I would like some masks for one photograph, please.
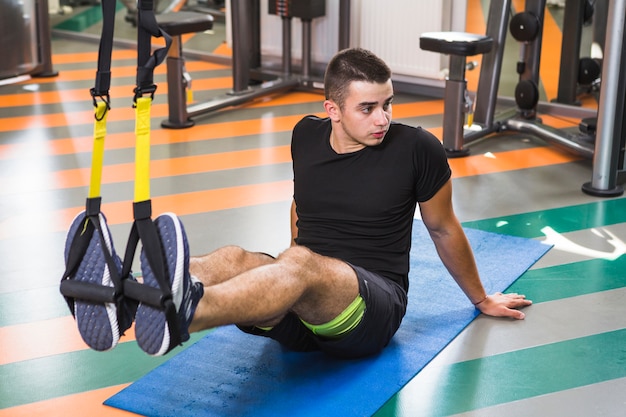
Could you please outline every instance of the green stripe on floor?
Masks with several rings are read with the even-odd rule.
[[[0,366],[0,409],[11,407],[116,385],[134,382],[151,370],[175,356],[171,354],[161,357],[152,357],[140,350],[135,342],[127,342],[118,345],[115,349],[108,352],[98,352],[91,350],[84,350],[14,363]],[[207,332],[192,334],[190,341],[178,348],[172,353],[178,353],[203,337]]]
[[[626,328],[615,331],[575,339],[453,364],[443,368],[439,380],[428,380],[422,385],[411,382],[382,407],[374,416],[380,417],[393,416],[446,416],[565,390],[619,378],[626,377]]]
[[[623,256],[613,261],[600,259],[585,261],[530,270],[524,273],[507,291],[522,293],[535,302],[543,302],[618,288],[626,287],[626,257]],[[0,326],[16,325],[70,315],[69,310],[63,299],[58,293],[58,287],[49,287],[44,289],[31,290],[14,293],[0,294]],[[45,302],[35,302],[24,305],[24,299],[33,300],[48,300]],[[53,292],[56,297],[51,297]]]
[[[612,199],[578,205],[501,217],[482,220],[464,222],[463,226],[491,232],[529,238],[543,237],[542,228],[548,226],[560,233],[564,233],[626,222],[626,198]]]
[[[543,302],[582,295],[619,288],[626,287],[626,257],[623,256],[614,261],[602,260],[593,260],[555,266],[526,271],[506,292],[517,292],[525,295],[534,302]]]
[[[77,32],[81,32],[99,22],[102,21],[102,11],[101,6],[94,6],[89,8],[54,26],[54,29],[64,30]],[[124,8],[123,4],[117,1],[116,8],[116,12]]]
[[[0,327],[16,325],[57,318],[70,315],[70,311],[57,286],[51,287],[39,288],[7,293],[0,293]]]

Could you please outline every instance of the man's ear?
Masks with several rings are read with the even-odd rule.
[[[326,112],[331,120],[331,121],[335,122],[339,122],[341,117],[341,113],[339,107],[334,101],[330,100],[325,100],[323,104]]]

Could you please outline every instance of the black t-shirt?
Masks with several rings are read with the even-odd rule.
[[[307,247],[319,254],[340,259],[390,278],[407,290],[412,224],[417,202],[428,201],[447,181],[451,175],[445,152],[440,142],[431,134],[422,129],[392,122],[382,144],[346,154],[337,154],[330,145],[331,121],[308,115],[294,127],[292,139],[292,152],[294,176],[294,195],[298,218],[296,243]]]

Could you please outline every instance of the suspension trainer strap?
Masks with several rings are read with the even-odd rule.
[[[109,92],[111,81],[111,62],[115,21],[116,0],[103,0],[101,3],[103,22],[98,53],[98,61],[94,87],[90,91],[95,109],[94,120],[94,142],[92,155],[91,176],[88,199],[100,197],[101,176],[102,172],[104,148],[104,142],[106,135],[106,121],[108,113],[110,109],[110,97]]]
[[[95,110],[94,115],[94,142],[92,155],[91,176],[88,199],[100,197],[100,191],[104,149],[104,142],[106,135],[106,121],[108,113],[110,109],[110,97],[109,92],[111,80],[111,61],[115,20],[115,9],[116,4],[115,0],[103,0],[101,4],[103,19],[103,23],[100,40],[98,55],[97,69],[94,86],[90,91]]]
[[[101,185],[102,171],[104,156],[104,144],[107,130],[106,129],[106,121],[109,108],[109,103],[105,101],[96,102],[94,97],[95,110],[94,133],[93,149],[92,154],[90,183],[88,197],[90,199],[99,197],[101,193]]]
[[[61,291],[65,298],[73,315],[74,313],[74,298],[89,299],[95,301],[120,303],[123,292],[122,280],[112,255],[112,249],[105,240],[101,221],[105,222],[101,210],[101,183],[104,153],[104,143],[106,135],[106,120],[110,108],[111,58],[112,54],[116,0],[103,0],[101,3],[103,22],[98,55],[97,69],[94,86],[90,91],[94,107],[94,122],[93,147],[91,165],[91,175],[83,225],[77,228],[73,236],[67,236],[71,243],[67,257],[66,268],[61,281]],[[101,248],[114,286],[111,287],[71,280],[76,273],[85,255],[95,232],[98,236]]]
[[[150,199],[150,123],[151,107],[152,97],[140,97],[136,99],[136,120],[135,133],[136,137],[135,162],[135,178],[134,201],[137,202],[145,201]]]
[[[151,218],[152,214],[150,195],[150,140],[151,106],[156,88],[154,81],[154,69],[165,60],[172,38],[158,26],[153,10],[154,4],[153,0],[138,0],[137,76],[134,100],[136,121],[135,132],[136,137],[135,156],[135,182],[133,212],[134,219],[129,238],[124,259],[123,274],[130,269],[137,245],[141,242],[146,259],[160,288],[153,288],[126,280],[124,291],[126,296],[161,309],[165,314],[173,344],[180,344],[180,333],[176,311],[167,274],[162,246],[156,227]],[[163,38],[166,46],[152,51],[151,42],[152,37]]]
[[[163,30],[158,25],[154,12],[154,4],[153,0],[138,0],[138,30],[137,45],[138,59],[135,99],[149,93],[152,98],[156,89],[153,79],[154,69],[165,60],[172,41],[171,37]],[[163,38],[165,42],[165,46],[152,52],[151,43],[152,37]]]
[[[113,46],[113,41],[116,3],[115,0],[102,0],[102,5],[103,23],[100,40],[98,59],[98,67],[96,75],[95,86],[91,91],[93,97],[108,97],[109,93],[111,77],[111,58]]]

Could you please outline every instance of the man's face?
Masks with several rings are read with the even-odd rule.
[[[382,84],[360,81],[355,81],[351,83],[343,108],[338,110],[339,123],[334,125],[336,140],[340,142],[344,151],[347,147],[350,151],[356,151],[368,146],[376,146],[382,142],[389,127],[392,117],[392,111],[393,89],[391,79]]]

